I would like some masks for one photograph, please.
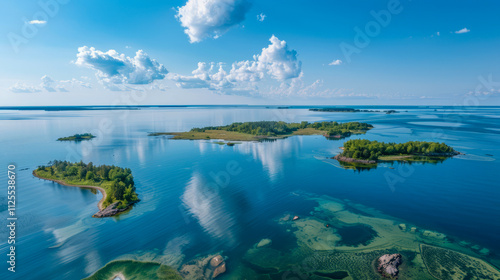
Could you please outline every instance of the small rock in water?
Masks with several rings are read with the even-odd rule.
[[[219,266],[223,261],[223,260],[222,256],[218,255],[214,257],[210,260],[210,264],[212,268],[215,268]]]
[[[402,261],[402,256],[399,254],[385,254],[378,259],[378,264],[379,262],[378,269],[379,273],[386,277],[395,277],[399,274],[398,266],[401,265]]]
[[[294,216],[292,220],[295,221],[299,219],[299,216]]]
[[[406,227],[407,229],[406,224],[402,223],[403,224],[399,224],[399,228],[403,231],[406,231]]]

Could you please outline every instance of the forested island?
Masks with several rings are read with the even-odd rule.
[[[454,156],[460,154],[451,147],[443,143],[431,142],[411,141],[404,143],[387,143],[375,141],[358,139],[346,141],[344,144],[342,153],[334,157],[336,159],[343,162],[366,164],[368,165],[375,164],[380,161],[393,161],[397,160],[416,161],[423,161],[434,160],[440,158],[445,158]]]
[[[351,108],[336,108],[330,107],[328,108],[313,108],[309,109],[309,111],[322,112],[344,112],[342,113],[349,112],[384,112],[387,114],[399,113],[395,110],[387,110],[383,111],[377,110],[363,110]]]
[[[123,168],[115,166],[104,165],[96,166],[91,162],[86,164],[81,161],[74,163],[63,161],[54,160],[46,166],[40,166],[33,171],[33,175],[39,178],[53,181],[63,185],[78,187],[95,189],[101,191],[103,196],[98,205],[100,211],[92,216],[95,217],[107,217],[116,215],[128,209],[134,204],[139,201],[131,171],[129,168]]]
[[[86,140],[90,140],[96,137],[90,133],[85,133],[83,134],[76,134],[71,136],[58,138],[57,141],[75,141],[77,142]]]
[[[255,122],[239,122],[224,126],[213,126],[201,128],[194,128],[187,132],[168,132],[150,133],[149,136],[173,135],[173,139],[188,139],[192,140],[209,139],[222,139],[228,141],[255,141],[269,139],[276,139],[288,137],[294,135],[323,135],[328,138],[344,138],[354,134],[362,134],[374,127],[370,124],[357,122],[340,123],[333,121],[318,122],[310,123],[306,121],[299,123],[288,123],[280,121],[259,121]]]

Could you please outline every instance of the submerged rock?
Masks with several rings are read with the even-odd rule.
[[[212,276],[212,278],[216,278],[216,277],[225,272],[226,272],[226,267],[224,261],[223,263],[214,269]]]
[[[283,222],[289,221],[291,216],[290,214],[286,214],[284,217],[280,218],[281,219],[278,221]]]
[[[398,266],[401,265],[402,261],[402,256],[399,254],[385,254],[378,259],[378,270],[383,276],[388,277],[395,277],[399,274]]]
[[[224,259],[221,255],[209,255],[209,256],[196,259],[189,262],[183,265],[180,272],[184,279],[210,280],[215,278],[226,271],[226,265]]]
[[[272,240],[270,239],[263,239],[258,243],[257,244],[256,246],[257,248],[269,246],[272,242]]]

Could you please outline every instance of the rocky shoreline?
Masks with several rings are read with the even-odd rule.
[[[97,212],[96,214],[92,215],[92,217],[97,218],[101,218],[114,216],[119,214],[129,209],[134,204],[140,201],[141,200],[137,200],[128,204],[125,208],[117,208],[119,204],[119,202],[115,202],[111,204],[107,207]]]
[[[377,161],[371,160],[366,160],[350,158],[342,156],[340,154],[333,157],[333,159],[335,159],[339,161],[350,163],[356,163],[370,165],[377,164]]]
[[[332,158],[335,159],[339,161],[350,163],[355,163],[368,165],[372,165],[377,164],[377,163],[382,160],[367,160],[351,158],[343,156],[340,154],[337,155]],[[452,157],[458,155],[463,155],[463,153],[456,151],[448,153],[432,153],[420,155],[408,155],[409,157],[413,156],[432,157]]]

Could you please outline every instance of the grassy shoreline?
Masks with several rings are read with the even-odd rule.
[[[306,122],[298,123],[290,123],[267,121],[258,122],[236,123],[226,126],[199,128],[194,128],[186,132],[157,132],[149,133],[148,136],[173,136],[169,139],[178,140],[212,140],[210,139],[229,141],[257,141],[283,139],[288,137],[300,135],[322,135],[328,138],[335,138],[339,139],[347,137],[353,134],[363,134],[374,126],[358,122],[342,123],[332,122],[310,123]]]

